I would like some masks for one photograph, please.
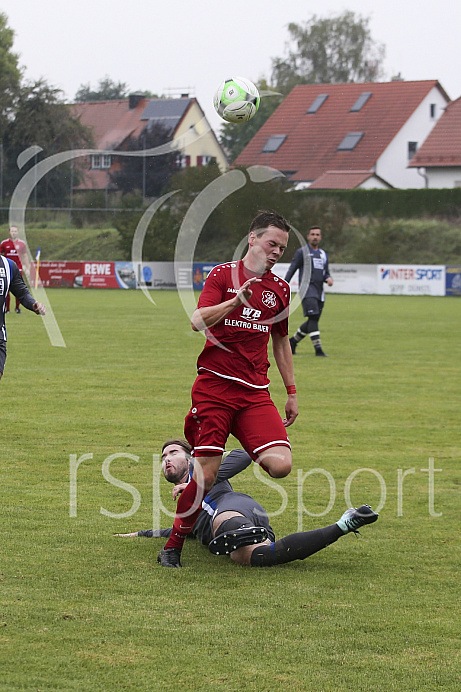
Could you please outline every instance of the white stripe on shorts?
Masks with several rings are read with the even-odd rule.
[[[275,440],[273,441],[265,444],[253,450],[253,453],[256,453],[268,447],[279,445],[281,445],[288,446],[291,450],[291,446],[290,443],[286,440]]]

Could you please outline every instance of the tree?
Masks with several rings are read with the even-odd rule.
[[[304,24],[289,23],[288,29],[295,48],[289,48],[287,58],[273,58],[272,63],[272,80],[279,90],[286,94],[297,84],[310,83],[330,83],[376,81],[382,76],[382,63],[385,53],[384,45],[374,43],[369,28],[369,18],[365,18],[350,11],[346,11],[341,14],[328,18],[321,18],[314,15]]]
[[[275,91],[273,96],[263,95],[261,99],[259,108],[255,116],[249,121],[245,123],[226,123],[222,126],[220,134],[220,143],[224,147],[231,162],[233,162],[270,116],[281,102],[281,97]],[[263,94],[268,91],[268,86],[265,80],[261,80],[257,85],[259,91]]]
[[[179,168],[179,151],[174,151],[156,156],[117,156],[116,161],[118,168],[111,175],[111,182],[125,195],[132,192],[141,192],[144,197],[156,197],[160,195],[162,190],[167,184],[171,177]],[[132,137],[127,140],[124,147],[124,151],[139,151],[152,149],[166,143],[171,139],[169,130],[157,124],[147,128],[137,137]]]
[[[126,99],[128,96],[128,87],[126,83],[119,82],[117,83],[107,76],[99,80],[98,87],[94,90],[92,90],[90,84],[82,84],[76,93],[75,98],[75,102],[102,101],[109,100]]]
[[[57,153],[90,146],[92,142],[91,134],[71,113],[69,108],[63,100],[61,91],[48,85],[43,79],[20,87],[16,101],[14,118],[8,123],[4,138],[4,149],[6,162],[5,181],[6,194],[11,194],[19,180],[37,161],[35,156],[19,170],[16,163],[19,154],[32,145],[39,145],[43,150],[39,155],[39,160]],[[78,169],[71,162],[52,169],[37,186],[36,198],[39,203],[57,206],[66,201],[70,190],[71,180],[71,166],[73,170],[73,182],[75,187],[78,181]]]
[[[2,139],[14,106],[21,80],[21,70],[18,66],[18,61],[19,57],[16,53],[12,52],[14,33],[7,25],[8,18],[4,13],[0,13],[0,139]]]

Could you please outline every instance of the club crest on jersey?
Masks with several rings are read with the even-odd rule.
[[[270,308],[274,308],[276,305],[276,298],[275,294],[271,291],[262,291],[262,301],[265,306]]]

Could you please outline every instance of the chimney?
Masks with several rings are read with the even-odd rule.
[[[129,109],[131,110],[135,109],[138,104],[145,98],[145,95],[141,93],[131,93],[133,94],[129,94]]]

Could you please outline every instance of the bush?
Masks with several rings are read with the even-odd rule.
[[[418,218],[426,216],[455,219],[461,217],[461,187],[452,189],[421,189],[365,190],[361,189],[353,190],[312,191],[306,190],[293,193],[301,198],[318,197],[342,202],[347,204],[355,216],[369,216],[383,218]]]

